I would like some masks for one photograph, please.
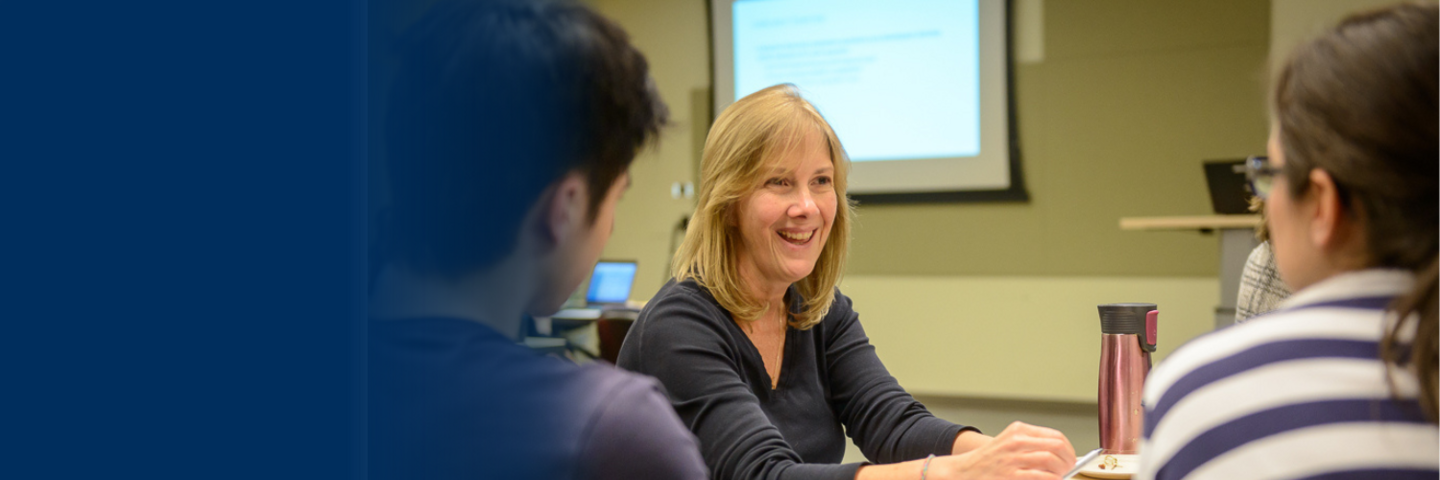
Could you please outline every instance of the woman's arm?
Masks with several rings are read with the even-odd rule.
[[[857,478],[869,480],[892,478],[917,479],[923,461],[913,461],[934,453],[926,478],[937,479],[964,478],[1033,478],[1055,478],[1069,470],[1075,462],[1074,450],[1064,435],[1055,430],[1016,422],[993,439],[977,431],[936,418],[904,391],[883,366],[863,330],[849,298],[837,292],[827,335],[826,367],[832,382],[832,401],[851,435],[868,458],[891,465],[867,465],[858,472]]]
[[[819,328],[825,329],[824,373],[830,382],[830,401],[849,434],[868,459],[880,463],[893,463],[923,458],[930,454],[941,455],[970,451],[984,443],[980,438],[962,433],[974,430],[935,417],[903,389],[882,364],[861,325],[848,297],[837,292],[830,313]]]
[[[963,454],[984,446],[995,439],[994,438],[974,430],[962,430],[956,437],[952,447],[952,455],[958,455]]]
[[[955,479],[978,480],[1018,479],[1055,480],[1072,468],[1075,462],[1073,450],[1068,441],[1060,432],[1051,429],[1015,422],[993,439],[977,449],[961,455],[938,456],[928,460],[917,460],[887,465],[868,465],[861,468],[856,475],[856,480],[913,480],[923,478],[930,480],[951,480]]]
[[[672,404],[683,422],[699,439],[702,455],[713,479],[800,479],[804,478],[850,480],[860,465],[805,464],[762,411],[758,400],[737,371],[741,364],[736,349],[727,342],[725,323],[731,321],[723,311],[693,291],[662,291],[662,295],[653,300],[628,336],[619,363],[623,368],[656,377],[666,389]]]

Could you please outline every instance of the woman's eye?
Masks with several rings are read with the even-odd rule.
[[[787,182],[783,179],[779,178],[772,178],[765,183],[768,185],[784,186]]]
[[[816,182],[822,185],[828,185],[832,183],[832,179],[829,177],[817,177]]]

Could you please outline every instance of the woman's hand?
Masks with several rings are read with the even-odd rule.
[[[934,458],[925,478],[936,480],[960,479],[973,480],[1006,479],[1021,479],[1052,480],[1057,479],[1074,467],[1076,460],[1074,449],[1064,435],[1053,429],[1014,422],[991,441],[965,454]]]

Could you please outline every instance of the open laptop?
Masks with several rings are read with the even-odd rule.
[[[610,309],[617,308],[626,308],[626,303],[629,299],[638,267],[637,261],[628,261],[601,260],[596,265],[590,278],[585,299],[588,308]]]
[[[635,311],[626,304],[630,297],[639,264],[632,260],[601,260],[596,265],[586,287],[585,304],[583,308],[567,308],[551,316],[558,319],[596,319],[601,317],[603,312],[618,311]]]
[[[1248,184],[1245,173],[1245,159],[1233,160],[1210,160],[1204,162],[1204,170],[1213,209],[1216,214],[1229,215],[1247,214],[1254,213],[1249,210],[1249,198],[1254,195],[1249,191]]]

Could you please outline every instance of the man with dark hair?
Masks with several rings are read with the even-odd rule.
[[[566,2],[470,1],[436,6],[379,60],[390,94],[374,113],[384,118],[384,158],[373,216],[379,224],[370,304],[368,461],[372,478],[704,478],[705,470],[694,438],[679,421],[655,380],[602,365],[579,366],[517,346],[523,316],[553,314],[584,279],[611,234],[615,205],[629,183],[628,168],[638,149],[655,137],[668,116],[649,76],[647,63],[620,28],[581,5]]]

